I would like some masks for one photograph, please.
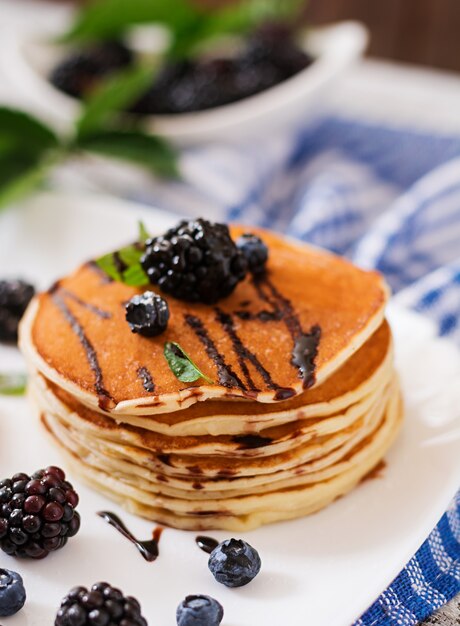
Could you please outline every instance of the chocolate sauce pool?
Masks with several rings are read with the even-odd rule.
[[[208,554],[209,554],[220,544],[217,540],[211,537],[205,536],[200,536],[195,537],[195,542],[200,549]]]
[[[146,561],[151,562],[155,561],[159,555],[159,541],[164,528],[156,527],[153,532],[153,538],[145,541],[138,540],[129,530],[118,516],[112,512],[102,511],[96,514],[114,528],[134,545]]]

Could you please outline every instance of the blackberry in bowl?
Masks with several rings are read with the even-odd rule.
[[[117,41],[105,41],[86,49],[72,53],[61,61],[52,71],[49,78],[51,83],[58,89],[71,96],[78,98],[83,98],[94,88],[101,79],[131,64],[133,60],[133,56],[130,50],[123,44]]]
[[[147,626],[147,620],[142,616],[139,602],[131,596],[126,596],[118,589],[105,582],[95,583],[90,589],[83,587],[75,587],[63,598],[54,623],[55,626],[111,626],[117,624],[121,626]]]
[[[0,481],[0,549],[11,556],[39,559],[46,557],[49,553],[65,546],[69,539],[78,533],[80,526],[80,516],[76,509],[79,499],[71,483],[67,481],[63,469],[52,466],[37,471],[31,475],[20,473]]]

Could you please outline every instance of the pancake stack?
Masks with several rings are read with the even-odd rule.
[[[362,271],[345,260],[311,247],[297,244],[265,231],[257,231],[270,250],[267,271],[262,277],[247,277],[230,296],[211,306],[168,298],[171,315],[169,326],[161,336],[146,338],[132,333],[125,319],[125,303],[140,290],[110,279],[93,263],[87,263],[33,300],[21,325],[20,343],[29,367],[29,392],[44,427],[64,455],[70,468],[96,489],[141,516],[169,526],[190,530],[222,529],[239,531],[315,512],[351,490],[380,462],[397,435],[402,419],[402,402],[393,363],[391,333],[384,316],[388,292],[380,274]],[[183,383],[174,376],[163,353],[165,342],[177,342],[209,380]],[[232,228],[234,238],[243,231]]]

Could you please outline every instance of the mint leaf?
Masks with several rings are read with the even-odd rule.
[[[59,140],[53,131],[47,126],[39,120],[27,113],[6,107],[0,107],[0,126],[1,152],[10,154],[15,153],[34,155],[41,154],[52,148],[56,148],[59,144]]]
[[[147,230],[145,225],[143,221],[141,219],[138,223],[139,235],[139,241],[143,243],[145,243],[149,238],[150,240],[151,236]]]
[[[26,389],[27,379],[26,375],[22,374],[0,374],[0,395],[17,396],[24,395]]]
[[[143,286],[149,284],[148,278],[140,264],[140,258],[142,254],[133,246],[129,246],[115,253],[109,253],[99,258],[95,261],[99,268],[103,270],[109,277],[116,281],[132,286]],[[121,262],[122,268],[119,267]]]
[[[255,28],[260,24],[264,22],[279,21],[289,21],[298,17],[302,9],[306,4],[305,0],[242,0],[239,2],[230,4],[216,11],[211,14],[207,25],[206,30],[203,34],[203,38],[214,37],[225,34],[243,34]]]
[[[118,255],[121,260],[125,265],[129,267],[135,265],[140,265],[140,260],[143,254],[143,250],[139,247],[135,245],[130,245],[119,250]]]
[[[144,286],[149,284],[149,280],[143,269],[140,265],[133,265],[126,270],[123,274],[122,280],[126,284],[130,286],[139,287]]]
[[[151,23],[160,23],[165,25],[175,33],[182,33],[189,29],[191,24],[195,23],[202,12],[196,8],[187,0],[97,0],[86,4],[78,13],[75,22],[67,33],[60,40],[65,42],[74,41],[92,41],[116,37],[132,25]]]
[[[113,280],[120,282],[123,282],[123,278],[118,268],[115,258],[114,253],[109,253],[98,258],[95,262],[100,269],[102,270]]]
[[[103,127],[112,116],[132,104],[152,83],[154,71],[151,67],[135,66],[111,75],[96,87],[84,104],[84,108],[80,118],[77,122],[77,143],[79,137],[89,135]]]
[[[117,251],[106,254],[98,258],[95,262],[108,276],[114,280],[128,285],[137,287],[149,284],[149,280],[141,265],[140,261],[144,252],[144,238],[149,236],[143,223],[139,221],[140,241],[122,248]]]
[[[45,177],[48,168],[53,163],[59,147],[59,141],[54,132],[40,121],[26,113],[5,107],[0,107],[0,208],[19,199],[41,183]]]
[[[0,208],[3,208],[9,204],[18,200],[25,196],[42,183],[45,178],[47,171],[49,165],[38,156],[36,157],[24,155],[21,156],[15,154],[0,159]]]
[[[133,162],[160,176],[174,178],[178,178],[177,157],[175,150],[163,140],[155,136],[136,131],[102,131],[79,140],[79,148],[92,152],[115,158]]]
[[[166,342],[164,348],[164,355],[173,374],[182,382],[194,382],[202,378],[207,382],[214,385],[214,381],[204,374],[192,360],[188,354],[182,349],[178,343],[172,342]]]

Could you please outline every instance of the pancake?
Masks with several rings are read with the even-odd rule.
[[[314,418],[289,421],[281,425],[270,427],[261,431],[256,435],[216,436],[206,435],[201,437],[191,436],[167,436],[127,425],[122,428],[110,419],[66,398],[61,390],[48,388],[44,394],[36,391],[34,395],[41,410],[56,416],[71,428],[83,433],[89,438],[96,438],[121,444],[131,445],[161,454],[206,454],[241,457],[260,456],[267,456],[285,451],[316,438],[336,432],[342,432],[370,410],[377,400],[374,394],[367,395],[362,401],[347,408],[344,412],[333,414],[325,418]]]
[[[121,429],[105,418],[101,421],[101,417],[81,407],[80,413],[71,410],[54,396],[54,402],[49,402],[50,396],[44,402],[41,396],[38,400],[40,410],[56,417],[70,428],[88,439],[115,444],[126,447],[128,456],[135,453],[130,450],[140,450],[162,457],[169,455],[168,464],[174,466],[175,455],[187,455],[187,460],[183,463],[186,467],[195,465],[189,457],[197,455],[201,458],[208,456],[220,463],[219,457],[225,457],[225,466],[229,467],[228,458],[260,458],[289,453],[293,453],[297,447],[335,435],[340,439],[353,428],[360,429],[360,421],[369,414],[377,403],[381,403],[381,393],[367,397],[362,403],[352,406],[342,415],[335,415],[326,419],[312,420],[302,420],[262,431],[260,435],[254,438],[226,437],[169,437],[149,432],[145,432],[138,428],[129,427]],[[93,416],[97,416],[97,422],[93,421]]]
[[[355,487],[377,464],[390,447],[400,428],[403,410],[399,392],[392,388],[385,406],[383,418],[378,425],[337,461],[334,470],[310,475],[309,480],[304,477],[298,478],[295,486],[270,481],[264,490],[247,496],[227,497],[223,500],[207,496],[206,500],[186,500],[151,492],[141,480],[131,481],[120,470],[116,472],[102,469],[98,461],[91,464],[92,459],[67,446],[58,434],[51,428],[47,418],[43,419],[53,439],[62,449],[70,466],[88,483],[132,512],[164,524],[188,530],[221,529],[236,531],[245,531],[263,524],[306,515],[322,508]]]
[[[34,298],[20,326],[20,343],[29,371],[28,393],[46,432],[63,454],[69,467],[90,485],[138,515],[175,528],[245,530],[264,524],[313,513],[352,489],[385,455],[400,428],[403,411],[398,379],[394,367],[391,331],[384,315],[388,289],[378,273],[362,271],[340,257],[257,230],[270,250],[267,274],[243,280],[231,295],[212,306],[167,299],[171,314],[168,327],[160,336],[146,338],[132,333],[125,319],[125,303],[140,290],[111,280],[91,261]],[[203,377],[192,383],[180,382],[171,370],[163,352],[166,341],[177,342],[212,382]],[[298,352],[305,356],[304,371],[298,365]],[[235,226],[233,237],[243,231]]]
[[[379,274],[361,270],[341,258],[305,245],[299,245],[263,230],[262,236],[270,251],[267,276],[258,281],[248,278],[215,307],[187,303],[168,297],[171,316],[168,328],[160,337],[147,338],[131,333],[124,316],[124,304],[139,290],[117,282],[107,282],[92,264],[86,264],[35,299],[29,308],[22,325],[20,343],[28,361],[48,378],[89,406],[123,414],[134,414],[140,406],[150,414],[167,413],[213,398],[247,398],[263,403],[285,400],[303,392],[305,383],[291,357],[296,340],[301,336],[313,336],[320,329],[314,375],[307,382],[310,386],[320,385],[356,352],[382,323],[388,290]],[[199,368],[216,382],[211,385],[201,381],[184,385],[171,372],[162,353],[165,341],[177,342],[196,362]],[[141,372],[149,372],[153,391],[146,391]],[[236,235],[242,230],[234,229]]]
[[[103,414],[84,407],[76,398],[50,381],[36,375],[30,375],[42,389],[41,394],[57,396],[72,411],[76,411],[82,416],[91,416],[89,420],[116,431],[116,424],[124,424],[170,436],[176,435],[182,438],[188,436],[225,435],[243,436],[255,434],[267,429],[304,419],[317,419],[334,414],[339,414],[370,395],[374,390],[382,387],[392,374],[392,360],[391,337],[388,325],[385,321],[364,346],[341,368],[322,385],[306,392],[297,397],[275,405],[260,404],[255,402],[224,402],[210,401],[198,403],[183,411],[157,415],[152,420],[147,416],[121,416],[108,413]],[[157,447],[161,447],[164,440],[158,439]],[[130,432],[126,429],[119,432]]]

